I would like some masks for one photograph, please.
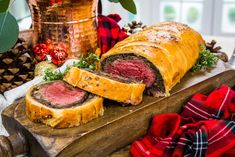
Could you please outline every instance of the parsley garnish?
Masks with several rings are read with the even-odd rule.
[[[75,66],[79,68],[86,68],[92,70],[92,71],[96,69],[96,66],[100,59],[99,58],[96,54],[90,53],[85,57],[83,58],[78,62],[73,64],[75,65],[72,66]],[[51,69],[47,69],[45,70],[45,74],[43,79],[46,81],[61,80],[62,80],[65,75],[70,68],[71,67],[67,67],[65,71],[66,72],[62,72],[58,70],[52,71]]]
[[[216,66],[217,60],[218,62],[218,57],[214,55],[214,54],[209,51],[211,50],[206,49],[206,46],[202,45],[201,48],[201,50],[199,54],[199,57],[194,65],[191,69],[192,72],[194,72],[206,70],[212,68],[215,64]]]
[[[86,56],[86,57],[80,60],[79,62],[74,64],[74,66],[77,66],[79,68],[87,68],[91,70],[95,70],[96,68],[96,66],[100,59],[99,58],[96,54],[90,53]]]
[[[56,71],[58,70],[54,71],[53,71],[50,69],[46,69],[45,72],[45,74],[43,78],[45,81],[61,80],[62,80],[65,74],[65,73],[60,72],[62,71]]]

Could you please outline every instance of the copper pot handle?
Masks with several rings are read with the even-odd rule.
[[[0,135],[0,157],[13,157],[17,155],[19,155],[26,154],[28,149],[27,143],[25,137],[20,133],[15,133],[9,136]]]

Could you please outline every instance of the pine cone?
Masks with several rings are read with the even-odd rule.
[[[134,34],[138,32],[139,32],[145,28],[146,28],[146,25],[142,25],[144,24],[141,22],[137,23],[136,21],[132,21],[130,24],[129,22],[127,26],[126,24],[123,28],[123,32],[124,31],[129,35]]]
[[[0,54],[0,93],[2,93],[7,90],[9,90],[23,84],[24,83],[33,79],[34,75],[34,69],[36,61],[35,60],[32,56],[33,56],[33,54],[26,43],[23,39],[18,39],[18,40],[14,47],[8,51],[4,53]]]
[[[206,48],[220,59],[225,62],[228,62],[228,57],[226,53],[221,51],[222,48],[220,46],[216,46],[216,43],[218,43],[214,40],[210,41],[212,42],[207,42],[206,44]]]

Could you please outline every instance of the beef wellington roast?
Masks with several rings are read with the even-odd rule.
[[[32,87],[26,94],[26,114],[29,119],[34,122],[41,122],[49,126],[57,128],[63,128],[77,126],[83,123],[86,123],[91,120],[98,117],[99,115],[103,115],[103,98],[96,96],[76,87],[74,87],[65,82],[61,80],[57,80],[59,81],[54,81],[40,84]]]
[[[186,25],[180,23],[172,22],[165,22],[158,25],[149,27],[138,33],[130,36],[124,40],[118,43],[110,50],[102,56],[101,61],[99,68],[102,71],[135,80],[143,81],[146,85],[146,93],[156,97],[160,96],[169,95],[169,92],[174,85],[176,85],[185,74],[195,63],[199,55],[200,47],[205,44],[205,43],[200,34],[192,29]]]
[[[139,82],[141,81],[136,81],[121,77],[117,75],[114,75],[97,71],[98,72],[92,72],[82,69],[80,69],[76,67],[71,67],[68,71],[64,78],[64,81],[76,87],[78,87],[84,90],[103,97],[109,99],[128,104],[137,105],[142,101],[142,98],[145,87],[145,84],[141,83]]]

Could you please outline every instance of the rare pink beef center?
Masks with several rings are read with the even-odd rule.
[[[117,59],[110,64],[106,64],[104,68],[104,70],[105,72],[114,74],[119,75],[123,77],[136,80],[143,81],[146,85],[148,87],[152,86],[152,85],[155,81],[155,74],[151,68],[147,65],[146,65],[144,61],[139,59],[128,59],[124,60],[120,59]]]
[[[76,105],[76,103],[80,103],[84,101],[86,97],[87,94],[88,93],[78,88],[75,88],[70,85],[69,85],[62,81],[56,81],[52,83],[45,85],[41,88],[39,92],[41,95],[41,99],[45,100],[51,104],[51,106],[59,108],[65,107],[69,107],[73,105]]]

